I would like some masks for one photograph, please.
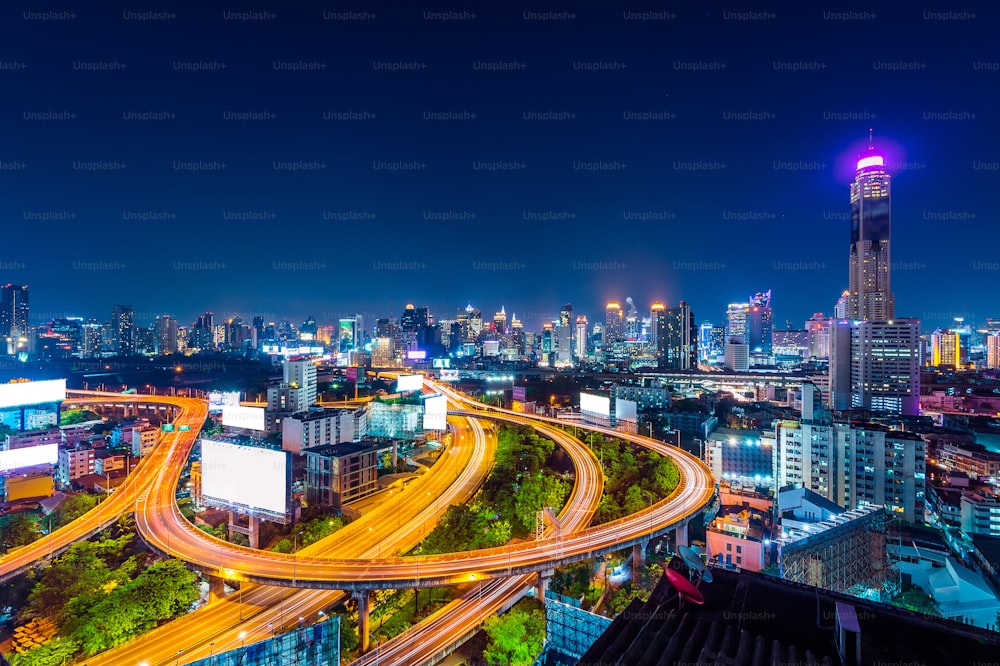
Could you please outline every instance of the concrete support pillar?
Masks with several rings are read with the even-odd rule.
[[[259,547],[259,539],[261,518],[251,516],[248,523],[249,533],[248,537],[251,548],[258,549]]]
[[[645,541],[633,545],[632,552],[632,581],[634,585],[638,585],[641,580],[641,573],[644,565],[645,555],[645,548],[649,541]]]
[[[224,579],[214,576],[208,576],[209,588],[209,596],[208,603],[211,604],[224,598],[225,597],[224,588]]]
[[[370,612],[371,598],[368,590],[354,592],[353,596],[357,604],[358,618],[358,626],[360,653],[364,654],[368,652],[370,648]]]
[[[675,535],[675,541],[676,547],[689,545],[688,534],[688,523],[684,521],[684,523],[677,525],[674,531]]]
[[[551,570],[547,571],[539,572],[535,584],[535,595],[538,600],[544,603],[545,599],[545,594],[548,588],[549,581],[553,573]]]

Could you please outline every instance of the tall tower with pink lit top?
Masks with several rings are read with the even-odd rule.
[[[891,195],[890,176],[886,171],[884,158],[870,142],[868,150],[858,158],[855,179],[850,189],[851,211],[851,232],[849,290],[847,305],[847,318],[859,321],[887,321],[894,319],[894,296],[891,290],[891,257],[890,246],[891,224]]]

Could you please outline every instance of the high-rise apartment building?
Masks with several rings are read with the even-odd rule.
[[[584,359],[587,354],[588,332],[588,321],[586,315],[579,315],[576,320],[575,343],[575,351],[577,359]],[[521,353],[524,353],[522,348]]]
[[[1000,368],[1000,333],[994,333],[986,337],[987,359],[987,367],[992,369],[996,368]]]
[[[665,313],[666,326],[665,333],[659,341],[663,352],[661,359],[666,368],[673,370],[691,370],[697,368],[697,354],[698,332],[693,313],[686,302],[682,301],[676,307],[668,308]]]
[[[856,165],[856,175],[850,189],[851,211],[851,232],[848,306],[847,318],[855,321],[866,320],[888,321],[894,319],[894,296],[891,290],[891,261],[890,246],[891,224],[891,179],[885,168],[884,158],[870,144],[867,153],[860,156]]]
[[[649,339],[650,345],[656,352],[657,357],[661,360],[665,358],[664,347],[666,338],[667,318],[667,308],[663,303],[655,302],[651,305],[650,312]]]
[[[115,305],[112,312],[111,331],[112,351],[118,356],[132,356],[136,354],[135,332],[135,319],[133,306],[128,305]]]
[[[963,366],[963,353],[960,334],[951,330],[944,331],[937,329],[931,335],[931,351],[930,366],[947,366],[958,368]],[[966,349],[965,356],[966,360],[968,354]]]
[[[851,390],[851,407],[907,415],[919,415],[920,384],[919,321],[910,319],[901,319],[892,321],[860,321],[851,326],[850,364]]]
[[[178,339],[176,319],[168,315],[157,316],[155,321],[156,327],[156,347],[155,352],[160,355],[177,353],[177,343]]]

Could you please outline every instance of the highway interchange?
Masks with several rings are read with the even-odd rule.
[[[202,400],[161,396],[102,395],[115,402],[168,403],[181,409],[175,423],[190,426],[190,431],[170,433],[102,506],[40,541],[0,560],[0,577],[9,576],[59,552],[75,540],[88,537],[127,511],[136,510],[136,523],[142,537],[154,550],[186,560],[193,568],[224,579],[242,581],[243,590],[166,625],[125,646],[82,662],[88,665],[186,663],[205,656],[255,642],[302,621],[310,621],[343,598],[342,591],[461,584],[471,587],[466,595],[388,644],[378,647],[358,662],[380,658],[379,663],[428,663],[489,616],[511,605],[535,578],[534,572],[549,572],[555,565],[588,558],[639,543],[685,522],[709,502],[715,485],[707,468],[691,455],[656,440],[593,426],[571,426],[621,437],[674,458],[681,470],[681,484],[671,496],[619,521],[587,528],[603,491],[603,475],[590,449],[557,426],[566,426],[557,420],[490,409],[443,385],[434,385],[450,399],[450,423],[457,436],[437,465],[377,508],[321,542],[288,555],[237,547],[194,528],[181,514],[175,500],[178,479],[207,414],[207,404]],[[468,500],[488,473],[495,441],[481,419],[530,425],[565,448],[576,468],[576,481],[570,498],[560,515],[560,531],[549,530],[541,540],[492,549],[436,556],[398,557],[417,544],[451,504]]]

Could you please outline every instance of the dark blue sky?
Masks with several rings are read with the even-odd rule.
[[[849,163],[873,126],[877,145],[894,147],[893,262],[898,316],[918,316],[934,327],[961,313],[980,320],[993,315],[1000,254],[996,251],[1000,131],[996,116],[1000,71],[996,5],[970,3],[957,10],[874,4],[859,10],[825,10],[810,3],[696,8],[688,4],[650,10],[630,3],[572,9],[524,7],[499,3],[400,8],[374,3],[313,3],[167,7],[168,3],[130,7],[68,3],[9,2],[0,11],[0,87],[4,92],[0,157],[0,214],[6,234],[0,250],[0,280],[30,283],[33,321],[69,313],[106,319],[116,301],[135,305],[138,321],[168,311],[187,323],[200,311],[328,320],[351,311],[398,316],[406,302],[429,305],[441,317],[470,300],[488,313],[504,305],[534,327],[568,301],[597,321],[606,299],[691,303],[698,319],[722,320],[725,304],[770,287],[778,326],[830,309],[847,282]],[[499,163],[510,171],[476,168]]]

